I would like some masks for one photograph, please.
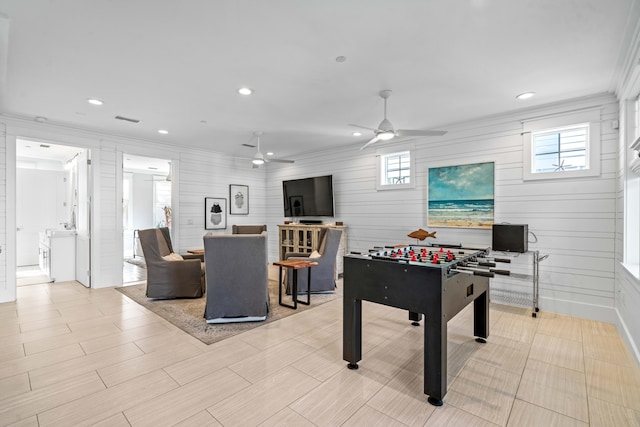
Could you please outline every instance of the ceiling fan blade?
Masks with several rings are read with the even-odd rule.
[[[362,150],[369,146],[370,145],[378,141],[380,139],[377,136],[375,137],[369,141],[364,145],[359,149]]]
[[[350,126],[365,129],[370,130],[375,132],[379,130],[377,129],[376,129],[368,127],[358,125],[354,124],[348,124],[348,126]]]
[[[447,131],[433,130],[414,130],[400,129],[395,131],[396,136],[400,137],[413,136],[441,136],[447,133]]]
[[[265,159],[265,162],[282,163],[294,163],[294,160],[280,159]]]

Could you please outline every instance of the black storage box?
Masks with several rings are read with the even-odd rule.
[[[492,245],[491,249],[495,251],[502,251],[523,253],[528,251],[528,224],[493,224],[492,237]]]

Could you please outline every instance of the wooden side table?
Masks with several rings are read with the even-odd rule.
[[[299,260],[283,260],[272,263],[276,266],[279,266],[279,305],[294,309],[297,309],[297,305],[298,303],[306,305],[310,305],[311,273],[311,267],[319,265],[316,261]],[[293,305],[286,304],[282,302],[282,277],[283,268],[286,268],[292,271],[293,276],[292,293],[292,297]],[[307,301],[298,300],[297,274],[299,269],[307,268],[308,272],[308,278]]]

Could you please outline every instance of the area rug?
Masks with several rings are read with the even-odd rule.
[[[146,283],[115,288],[120,292],[194,337],[206,344],[211,344],[274,321],[308,310],[335,299],[339,296],[335,293],[311,294],[311,306],[298,304],[297,310],[278,305],[278,295],[277,280],[269,280],[270,309],[266,320],[261,322],[250,322],[219,324],[207,324],[203,316],[206,298],[191,299],[157,300],[150,299],[145,296]],[[283,303],[291,303],[290,296],[283,295]],[[301,299],[306,300],[306,295],[300,295]]]

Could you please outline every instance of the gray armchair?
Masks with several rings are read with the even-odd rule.
[[[210,234],[204,236],[204,244],[207,290],[206,299],[205,316],[207,323],[220,323],[254,321],[265,320],[269,309],[268,274],[268,263],[266,243],[266,231],[259,234]]]
[[[267,231],[267,227],[265,224],[259,225],[237,225],[233,224],[232,227],[232,234],[259,234]]]
[[[147,269],[147,281],[146,294],[147,298],[163,299],[186,298],[198,298],[203,296],[205,284],[203,263],[198,255],[182,255],[178,257],[173,253],[170,235],[168,228],[155,228],[138,231],[138,233]],[[177,260],[166,259],[173,257]]]
[[[336,257],[339,249],[342,230],[334,228],[328,228],[323,230],[318,251],[321,257],[313,258],[313,261],[319,262],[317,266],[311,268],[311,292],[333,292],[336,286],[335,279],[335,271]],[[307,274],[300,274],[298,277],[298,292],[303,293],[307,291],[308,285]],[[310,253],[296,253],[290,252],[285,254],[285,259],[310,259]],[[292,275],[287,274],[286,285],[287,293],[291,293],[293,282]]]

